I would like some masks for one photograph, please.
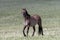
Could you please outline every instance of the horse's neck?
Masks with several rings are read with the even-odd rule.
[[[31,14],[25,13],[24,16],[25,19],[30,19],[31,16],[29,15]]]
[[[26,16],[25,19],[30,19],[31,17],[30,16]]]

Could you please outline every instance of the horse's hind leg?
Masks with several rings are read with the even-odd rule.
[[[34,36],[35,30],[35,26],[33,26],[33,32],[32,36]]]
[[[23,29],[23,35],[26,36],[25,31],[26,26],[27,27],[26,25]]]

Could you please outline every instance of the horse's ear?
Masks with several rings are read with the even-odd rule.
[[[25,13],[26,12],[26,8],[22,8],[22,13]]]
[[[26,11],[26,8],[21,9],[24,10]]]

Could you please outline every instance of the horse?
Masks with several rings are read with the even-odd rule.
[[[25,21],[24,22],[25,24],[23,30],[23,34],[24,36],[28,36],[30,26],[31,27],[33,28],[33,32],[32,36],[34,36],[35,32],[36,28],[35,30],[35,26],[37,23],[39,27],[38,28],[38,32],[39,36],[41,33],[43,36],[43,30],[41,17],[38,15],[32,15],[32,17],[29,13],[28,15],[28,12],[25,7],[24,9],[23,7],[22,12],[23,16]],[[27,26],[27,35],[25,34],[25,30]]]

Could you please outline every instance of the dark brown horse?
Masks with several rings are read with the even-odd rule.
[[[39,15],[35,15],[31,16],[30,13],[29,15],[27,11],[24,7],[22,10],[22,13],[24,17],[25,21],[25,25],[23,29],[23,33],[25,37],[26,36],[25,31],[26,26],[27,28],[27,34],[28,36],[29,28],[32,27],[33,27],[33,32],[32,36],[34,36],[35,30],[35,26],[37,23],[39,27],[38,28],[38,34],[42,34],[43,36],[43,30],[41,21],[41,17]]]

